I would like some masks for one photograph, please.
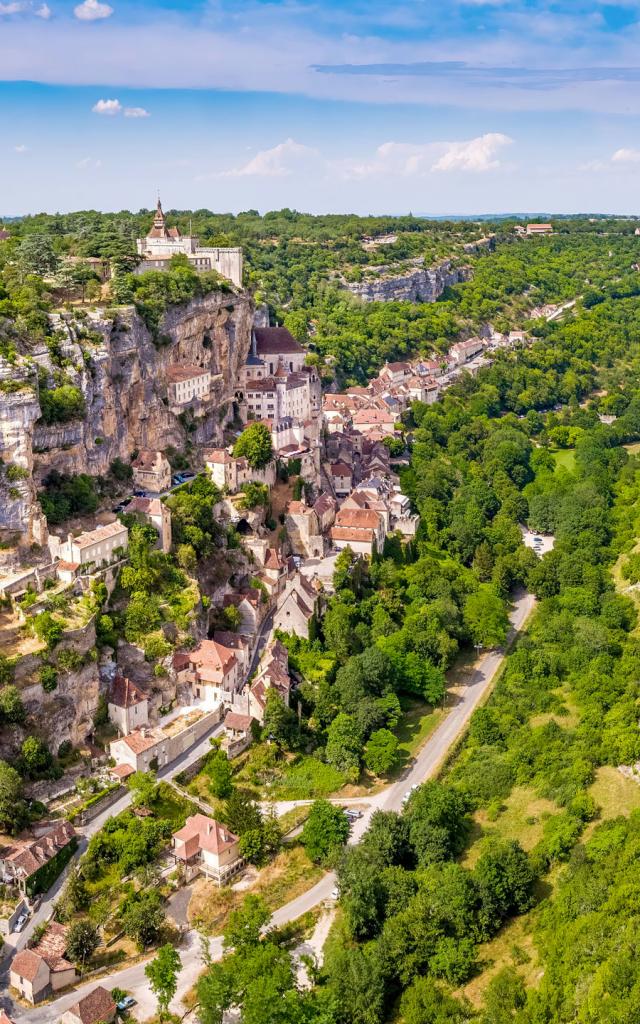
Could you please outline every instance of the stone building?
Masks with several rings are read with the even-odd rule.
[[[54,921],[48,925],[45,933],[36,945],[18,952],[13,958],[10,968],[10,986],[28,1002],[35,1005],[76,981],[77,977],[74,965],[66,959],[67,927]]]
[[[239,850],[239,838],[214,819],[199,813],[188,817],[184,827],[173,834],[173,852],[176,862],[183,865],[188,881],[200,873],[222,886],[245,866]]]
[[[142,258],[136,272],[140,273],[151,270],[160,271],[167,269],[173,256],[181,254],[186,255],[191,266],[198,272],[213,270],[234,283],[238,287],[242,287],[243,260],[242,249],[238,247],[212,247],[200,246],[198,237],[191,235],[183,236],[177,227],[167,228],[165,217],[159,197],[151,229],[145,238],[137,240],[137,251]]]
[[[140,450],[135,460],[131,463],[134,485],[157,495],[171,487],[171,467],[165,456],[159,451],[145,450]]]
[[[172,542],[171,521],[171,513],[168,507],[158,498],[149,498],[135,497],[127,505],[124,512],[138,516],[146,523],[154,527],[158,535],[157,545],[165,554],[170,552]]]
[[[211,376],[210,371],[195,365],[174,365],[169,367],[166,374],[167,384],[167,394],[170,407],[177,408],[185,407],[196,401],[206,401],[210,396]]]
[[[148,725],[149,719],[149,702],[148,695],[129,679],[118,672],[115,677],[110,690],[107,704],[109,719],[118,729],[122,735],[127,735],[138,728]]]

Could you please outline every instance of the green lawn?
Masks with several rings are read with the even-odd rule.
[[[575,449],[550,449],[550,453],[554,459],[556,465],[556,469],[563,468],[569,472],[573,472],[575,468]]]
[[[407,764],[415,755],[442,719],[443,711],[439,708],[435,709],[431,706],[416,698],[402,696],[401,701],[403,715],[395,731],[399,741],[398,753],[399,761],[391,776],[398,775],[405,769]]]

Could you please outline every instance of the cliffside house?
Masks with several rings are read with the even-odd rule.
[[[244,662],[244,654],[240,648],[228,646],[215,640],[204,639],[193,651],[176,653],[173,658],[173,666],[177,675],[178,682],[186,682],[190,684],[194,700],[202,702],[208,707],[215,707],[241,688],[243,681],[242,667]]]
[[[378,374],[379,378],[389,383],[399,383],[412,374],[411,363],[403,361],[397,362],[389,362],[385,364]]]
[[[149,719],[149,704],[148,695],[129,679],[117,672],[111,687],[107,703],[109,719],[118,729],[122,735],[127,735],[137,728],[148,725]]]
[[[133,472],[133,480],[135,485],[154,494],[159,494],[171,487],[171,467],[167,459],[162,452],[143,449],[139,452],[136,458],[131,464]]]
[[[30,894],[37,886],[35,877],[40,869],[46,865],[71,843],[76,841],[76,832],[69,822],[62,820],[39,838],[27,841],[16,841],[14,845],[4,848],[0,853],[0,869],[4,883],[17,885],[21,892]]]
[[[343,462],[330,463],[329,470],[330,477],[336,497],[343,497],[349,494],[351,490],[353,482],[353,473],[351,467]]]
[[[265,651],[249,693],[249,714],[260,723],[264,723],[264,715],[269,691],[273,689],[288,707],[290,703],[291,680],[289,673],[287,648],[277,639],[270,643]]]
[[[184,827],[173,834],[173,851],[176,863],[183,863],[188,881],[200,872],[221,886],[242,869],[244,862],[239,851],[239,838],[214,819],[198,813],[188,818]]]
[[[162,271],[169,268],[172,257],[179,254],[186,255],[191,267],[199,272],[214,270],[222,276],[230,280],[240,288],[242,284],[243,262],[242,249],[237,247],[206,247],[200,246],[198,237],[191,235],[183,236],[177,227],[168,228],[159,197],[151,229],[146,237],[137,240],[137,250],[142,259],[135,272],[139,274],[148,271]]]
[[[466,341],[459,342],[453,345],[448,353],[449,361],[455,368],[463,365],[484,350],[485,342],[480,338],[473,338]]]
[[[154,528],[158,535],[157,545],[165,554],[170,552],[172,539],[171,524],[171,511],[159,498],[152,498],[134,497],[125,508],[126,513],[136,515],[143,521]]]
[[[268,610],[267,594],[255,587],[249,587],[240,591],[227,594],[223,599],[223,607],[235,606],[240,614],[240,624],[238,628],[241,634],[248,637],[255,637]]]
[[[65,958],[68,927],[54,921],[49,924],[45,933],[35,947],[22,950],[15,955],[10,966],[10,986],[24,999],[34,1006],[56,992],[74,983],[78,979],[74,965]]]
[[[279,600],[274,615],[273,626],[274,630],[279,630],[308,638],[312,621],[319,611],[319,595],[311,583],[297,572],[288,582]]]
[[[232,453],[232,448],[222,448],[208,449],[204,454],[206,468],[210,475],[213,483],[222,490],[226,489],[229,493],[234,494],[238,492],[244,484],[251,482],[263,483],[270,487],[274,486],[276,479],[276,468],[275,463],[272,459],[267,465],[259,469],[253,469],[245,457],[235,458]]]
[[[303,501],[290,501],[287,507],[285,521],[289,543],[294,554],[304,557],[321,557],[324,550],[324,541],[317,513]]]
[[[97,568],[108,565],[124,556],[128,548],[128,530],[119,520],[87,532],[83,532],[75,537],[69,533],[65,542],[54,536],[49,537],[49,547],[52,558],[63,562],[74,571],[80,571],[85,567],[92,565]]]
[[[167,393],[170,407],[178,408],[185,407],[196,400],[207,400],[210,394],[211,376],[210,371],[196,365],[173,365],[168,367],[166,375],[167,383]]]
[[[305,350],[293,337],[286,327],[255,327],[252,332],[250,355],[255,361],[246,365],[251,368],[245,374],[245,380],[254,378],[258,379],[275,374],[280,366],[287,372],[301,371],[305,364]]]
[[[116,1017],[116,1004],[109,991],[102,986],[98,986],[91,992],[82,998],[61,1015],[59,1024],[110,1024]]]
[[[386,535],[384,518],[377,510],[363,508],[346,508],[338,511],[334,525],[331,529],[330,534],[332,543],[337,550],[341,551],[348,547],[356,554],[361,554],[371,557],[374,552],[382,552]]]
[[[229,709],[226,714],[224,721],[225,736],[221,745],[229,759],[239,755],[251,744],[253,736],[251,731],[252,715]]]

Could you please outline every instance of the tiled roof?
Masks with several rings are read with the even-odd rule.
[[[151,732],[145,730],[145,734],[139,730],[135,730],[122,738],[122,741],[129,747],[134,754],[140,754],[154,747],[158,742],[158,738]]]
[[[168,367],[166,373],[167,382],[174,383],[190,380],[210,373],[208,369],[195,365],[174,365]]]
[[[333,476],[340,477],[350,477],[352,474],[352,469],[348,465],[343,462],[337,462],[330,465],[330,471]]]
[[[367,543],[371,543],[374,536],[374,531],[369,528],[360,528],[335,526],[331,528],[330,535],[333,540],[357,541]]]
[[[13,865],[17,872],[27,878],[54,857],[60,850],[66,846],[76,834],[72,825],[66,821],[60,821],[49,831],[39,838],[15,848],[4,858]]]
[[[336,515],[336,527],[350,527],[376,529],[379,525],[380,521],[380,517],[377,511],[362,508],[350,509],[341,508]]]
[[[15,955],[12,961],[10,969],[26,981],[33,982],[43,962],[44,958],[31,949],[24,949]]]
[[[240,713],[229,710],[226,715],[224,722],[225,728],[235,731],[246,731],[250,728],[252,719],[250,715],[244,715]]]
[[[256,343],[256,353],[260,356],[275,354],[301,353],[305,351],[285,327],[269,327],[265,328],[255,328],[254,332]]]
[[[99,986],[71,1007],[67,1012],[77,1017],[82,1024],[103,1024],[115,1017],[116,1005],[109,991],[104,986]]]
[[[128,534],[127,528],[119,521],[118,521],[99,527],[92,531],[86,532],[73,539],[73,544],[82,549],[90,547],[107,539],[121,535]]]
[[[209,449],[204,452],[204,456],[205,462],[224,465],[233,462],[233,457],[226,448],[218,448],[216,449]]]
[[[131,513],[139,513],[143,515],[158,516],[162,514],[162,501],[158,498],[150,498],[134,497],[126,507],[125,511]]]
[[[238,841],[238,837],[232,833],[223,825],[203,814],[198,813],[188,818],[184,827],[174,834],[174,839],[184,844],[184,852],[188,858],[200,849],[219,855],[235,845]],[[181,855],[179,847],[175,851],[177,855]]]
[[[109,702],[117,707],[128,708],[148,700],[148,696],[134,683],[126,677],[117,673],[112,685],[109,697]]]

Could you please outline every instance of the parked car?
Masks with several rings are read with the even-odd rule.
[[[363,816],[363,812],[355,809],[346,809],[345,814],[347,818],[353,821],[357,820]]]
[[[336,888],[334,888],[331,893],[330,899],[334,900],[338,900],[339,898],[339,890]]]
[[[17,932],[21,932],[23,929],[28,919],[28,913],[25,911],[19,916],[16,922],[14,930]]]
[[[136,1004],[136,1000],[131,996],[127,995],[116,1004],[119,1011],[125,1011],[129,1009]]]
[[[191,471],[183,471],[181,475],[182,475],[183,482],[184,481],[191,479],[195,477],[195,473]]]
[[[538,536],[534,536],[533,541],[534,539],[534,543],[542,543],[542,537]]]

